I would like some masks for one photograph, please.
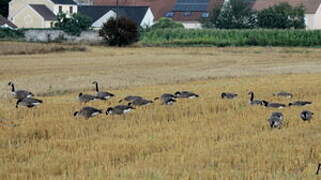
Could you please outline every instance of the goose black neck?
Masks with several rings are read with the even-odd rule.
[[[317,170],[316,175],[318,175],[321,168],[321,163],[319,163]]]
[[[15,92],[15,88],[13,83],[11,83],[11,91],[14,92]]]
[[[254,97],[254,93],[251,93],[250,96],[250,101],[253,101]]]
[[[95,83],[96,87],[96,92],[99,92],[98,83],[97,82]]]

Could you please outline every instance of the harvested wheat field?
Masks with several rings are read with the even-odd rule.
[[[88,47],[88,52],[76,52],[54,53],[42,55],[24,55],[0,56],[0,120],[0,179],[102,179],[147,179],[156,180],[179,179],[256,180],[260,179],[301,180],[320,180],[321,175],[316,175],[317,166],[321,161],[321,49],[287,48],[124,48],[116,49],[110,48]],[[180,99],[172,106],[161,105],[158,101],[151,105],[137,108],[126,115],[116,116],[102,114],[88,120],[73,117],[73,112],[83,107],[77,100],[77,95],[81,92],[94,94],[94,86],[90,83],[95,80],[100,82],[101,89],[116,94],[110,101],[90,101],[87,105],[106,110],[110,106],[117,105],[119,100],[128,95],[139,95],[151,99],[164,93],[173,93],[179,90],[188,90],[200,94],[198,99]],[[23,107],[15,108],[15,100],[9,95],[10,89],[7,85],[9,81],[15,81],[17,89],[29,89],[45,102],[38,107],[29,109]],[[276,102],[287,103],[297,100],[313,101],[312,105],[304,107],[289,107],[279,110],[249,105],[247,91],[255,91],[256,98]],[[273,111],[281,111],[285,117],[283,127],[279,129],[270,129],[267,119]],[[311,122],[303,122],[298,115],[303,110],[309,110],[315,113]],[[239,93],[238,98],[231,100],[220,99],[220,93],[225,91]],[[291,99],[273,97],[272,92],[289,91],[295,96]]]

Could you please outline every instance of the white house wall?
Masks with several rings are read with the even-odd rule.
[[[150,8],[149,7],[140,25],[143,29],[144,28],[151,27],[154,23],[154,16]]]
[[[321,4],[318,9],[314,15],[313,18],[313,29],[321,29]]]
[[[182,23],[185,29],[202,29],[202,24],[200,22],[194,21],[196,22],[179,22]]]
[[[110,11],[96,21],[92,24],[92,27],[96,29],[97,28],[101,28],[105,22],[106,22],[112,17],[116,17],[116,13],[114,11],[110,10]]]
[[[77,13],[78,12],[78,8],[77,5],[68,5],[60,4],[56,4],[53,8],[53,13],[57,15],[59,12],[59,6],[63,7],[62,8],[62,12],[68,15],[72,14],[70,12],[70,7],[73,7],[73,13]]]
[[[306,29],[310,30],[313,29],[314,23],[314,14],[305,14],[305,21]]]

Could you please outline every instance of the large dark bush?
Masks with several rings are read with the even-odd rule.
[[[111,46],[126,46],[138,41],[139,37],[139,31],[138,27],[136,23],[125,17],[120,17],[118,18],[111,18],[105,23],[104,23],[102,28],[99,32],[99,35],[104,38],[107,44]]]
[[[296,29],[301,29],[305,28],[304,12],[304,8],[303,6],[293,7],[291,6],[287,3],[282,3],[277,5],[276,5],[258,12],[257,21],[258,19],[258,26],[262,28],[266,28],[285,29],[293,28]]]
[[[62,13],[61,13],[57,15],[57,20],[58,22],[54,25],[59,29],[60,29],[69,34],[78,36],[83,31],[85,31],[89,29],[91,25],[91,19],[88,17],[79,13],[72,14],[69,18],[66,14]]]

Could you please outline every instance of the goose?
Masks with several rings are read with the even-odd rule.
[[[106,113],[106,115],[122,115],[132,111],[134,109],[136,109],[134,107],[126,105],[118,105],[116,106],[107,108]]]
[[[144,99],[143,98],[141,99],[137,99],[133,101],[128,103],[128,106],[141,106],[148,105],[153,103],[153,101]]]
[[[296,101],[292,103],[287,104],[290,106],[303,106],[312,104],[312,102],[308,101]]]
[[[313,118],[311,117],[315,114],[313,112],[306,110],[302,111],[300,114],[300,118],[304,121],[309,121]]]
[[[254,100],[254,92],[251,91],[247,94],[250,96],[249,103],[251,105],[262,105],[262,100]]]
[[[159,97],[154,98],[154,100],[156,100],[160,99],[162,105],[171,105],[176,102],[175,97],[176,99],[176,96],[172,94],[166,93],[164,94],[163,94]]]
[[[96,93],[96,99],[105,100],[107,100],[115,96],[114,94],[107,92],[99,91],[98,84],[98,83],[99,82],[95,81],[91,84],[95,84],[96,90],[97,95]]]
[[[74,112],[74,116],[81,116],[85,118],[85,119],[89,119],[90,118],[98,115],[102,113],[102,110],[97,109],[93,107],[85,106],[87,107],[83,107],[81,110]]]
[[[88,101],[92,101],[96,99],[96,97],[92,95],[80,93],[78,96],[79,101],[85,103],[90,102]]]
[[[262,100],[262,105],[266,107],[277,108],[281,109],[282,108],[286,107],[286,105],[285,104],[275,103],[270,103],[264,100]]]
[[[124,101],[132,102],[133,101],[137,99],[144,99],[140,96],[126,96],[125,98],[120,100],[119,103],[123,102]]]
[[[280,129],[282,127],[283,123],[283,119],[284,117],[282,113],[280,112],[273,112],[268,120],[270,128],[278,128]]]
[[[173,98],[173,99],[178,98],[174,95],[169,93],[165,93],[163,94],[159,97],[155,97],[154,100],[157,100],[162,99],[160,100],[164,99]]]
[[[293,94],[288,92],[282,91],[281,92],[273,93],[273,96],[281,97],[292,98],[293,96]]]
[[[11,86],[11,94],[12,94],[14,98],[19,99],[30,98],[34,96],[34,94],[29,91],[25,90],[15,90],[15,88],[14,83],[10,81],[8,84],[8,86]]]
[[[19,105],[22,106],[24,106],[30,108],[40,105],[42,102],[43,104],[43,101],[38,99],[32,98],[25,98],[23,99],[18,99],[16,103],[16,107],[17,109]]]
[[[233,99],[237,97],[239,95],[234,93],[223,92],[222,94],[221,92],[221,98],[223,99],[227,98],[225,99]]]
[[[188,99],[198,98],[199,96],[199,95],[192,92],[186,91],[177,91],[174,95],[178,98],[190,98]]]

